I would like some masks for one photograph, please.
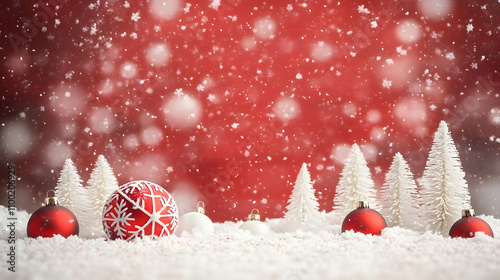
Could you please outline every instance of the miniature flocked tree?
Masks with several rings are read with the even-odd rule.
[[[433,144],[426,165],[422,180],[422,198],[423,218],[428,230],[448,235],[449,230],[455,221],[461,218],[461,211],[464,204],[470,204],[470,196],[467,184],[464,178],[465,174],[462,170],[459,155],[445,121],[441,121],[438,129],[434,136]]]
[[[118,189],[118,182],[109,164],[103,155],[99,155],[94,168],[90,176],[90,178],[87,184],[87,196],[89,200],[88,218],[89,224],[88,226],[94,235],[99,234],[97,235],[103,234],[102,215],[104,205],[109,196]]]
[[[370,207],[379,210],[376,200],[376,192],[374,188],[374,183],[371,177],[371,174],[366,161],[360,149],[357,144],[354,144],[349,153],[343,169],[341,173],[341,178],[336,188],[336,192],[334,200],[334,208],[337,218],[342,219],[355,207],[355,202],[359,200],[366,200],[370,202]]]
[[[401,154],[397,153],[394,157],[390,168],[385,177],[385,182],[382,188],[381,209],[381,213],[389,226],[399,226],[404,228],[415,229],[417,228],[418,216],[418,198],[417,187],[412,174],[407,163]]]
[[[319,205],[315,196],[315,191],[313,187],[313,182],[311,182],[310,174],[307,168],[307,164],[303,163],[296,180],[292,193],[288,201],[289,205],[285,208],[288,210],[285,216],[285,220],[290,223],[297,225],[301,225],[303,227],[307,225],[316,223],[319,215],[318,209]]]
[[[85,190],[82,185],[82,181],[74,164],[71,159],[66,159],[55,189],[55,195],[58,200],[59,205],[63,206],[70,210],[76,217],[79,223],[80,231],[85,230],[88,219],[88,202]]]

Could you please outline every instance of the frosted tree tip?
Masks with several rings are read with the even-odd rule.
[[[439,129],[447,129],[448,127],[447,123],[443,120],[442,119],[439,125]]]
[[[359,146],[355,143],[354,143],[351,148],[350,153],[361,153],[361,150]]]
[[[65,161],[65,165],[73,164],[73,161],[69,158],[68,157]]]

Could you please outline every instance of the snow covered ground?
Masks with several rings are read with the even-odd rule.
[[[500,239],[500,220],[489,216],[478,216],[489,222],[497,238],[491,238],[482,234],[472,239],[452,239],[429,233],[421,233],[399,228],[387,228],[381,236],[366,236],[354,233],[339,234],[339,225],[330,225],[327,231],[316,233],[297,232],[291,233],[276,233],[263,237],[258,237],[237,229],[240,223],[229,222],[215,225],[215,234],[211,236],[196,235],[179,237],[173,236],[156,239],[146,238],[129,242],[120,240],[112,241],[101,239],[62,238],[26,239],[26,223],[29,216],[26,212],[19,211],[16,238],[16,273],[9,272],[5,261],[9,245],[6,241],[9,233],[5,225],[7,210],[0,205],[0,248],[3,258],[0,275],[2,279],[56,279],[257,279],[285,279],[289,280],[314,279],[497,279],[500,274]]]

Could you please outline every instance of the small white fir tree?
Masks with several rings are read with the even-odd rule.
[[[118,189],[118,183],[111,167],[103,155],[99,155],[94,168],[90,176],[90,178],[87,184],[87,190],[86,190],[89,203],[88,216],[89,227],[92,235],[104,235],[102,220],[102,213],[104,205],[110,195]]]
[[[309,223],[316,224],[318,220],[319,210],[318,212],[319,204],[315,196],[315,192],[310,174],[307,168],[307,164],[303,163],[296,180],[292,193],[288,201],[289,205],[285,208],[288,210],[285,216],[285,220],[290,223],[304,226]]]
[[[371,173],[367,165],[367,163],[360,149],[357,144],[353,144],[341,173],[341,177],[337,186],[334,201],[334,208],[337,218],[344,218],[355,206],[355,202],[361,200],[366,200],[370,202],[370,207],[378,210],[378,205],[376,201],[376,191],[374,187],[374,182],[371,177]]]
[[[85,191],[82,185],[82,181],[74,164],[71,159],[66,159],[55,189],[55,196],[58,200],[59,205],[67,208],[75,215],[79,223],[80,231],[85,228],[85,225],[87,220],[88,202]]]
[[[385,182],[382,188],[381,209],[381,213],[390,227],[395,226],[399,226],[404,228],[415,229],[417,228],[418,214],[418,196],[417,187],[415,181],[408,165],[401,154],[397,153],[394,157],[390,168],[385,177]]]
[[[421,192],[422,198],[423,218],[428,230],[440,233],[447,236],[451,227],[457,220],[461,218],[461,211],[464,204],[470,204],[470,196],[467,183],[464,178],[465,174],[462,170],[459,155],[445,121],[441,121],[438,129],[434,136],[434,140],[426,165],[423,175]]]

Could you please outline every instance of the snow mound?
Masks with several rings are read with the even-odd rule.
[[[102,238],[86,239],[72,236],[66,239],[61,237],[28,239],[25,232],[28,213],[20,210],[17,214],[18,226],[16,232],[16,254],[17,258],[15,279],[87,279],[91,277],[102,279],[311,279],[494,279],[500,272],[497,253],[500,249],[500,240],[480,234],[474,239],[453,239],[430,233],[422,233],[397,227],[384,229],[382,236],[373,236],[350,232],[337,234],[337,226],[315,233],[299,230],[295,232],[275,233],[262,237],[238,229],[242,222],[215,223],[215,234],[205,235],[198,232],[169,237],[136,239],[130,242],[121,240],[109,241]],[[491,225],[496,235],[500,234],[500,220],[489,216],[479,216]],[[6,253],[9,245],[7,241],[8,232],[3,226],[0,235],[0,250]],[[6,208],[0,205],[0,218],[6,222]],[[280,218],[266,221],[270,228],[279,223]],[[6,263],[2,262],[2,269],[6,271]]]

